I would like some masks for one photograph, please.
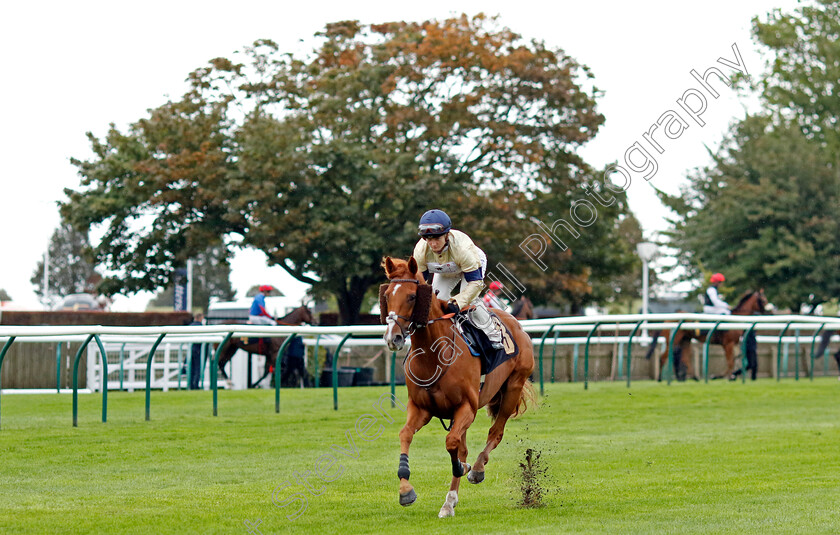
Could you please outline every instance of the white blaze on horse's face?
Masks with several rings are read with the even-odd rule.
[[[405,339],[402,328],[398,325],[397,320],[398,320],[396,312],[390,311],[386,319],[386,330],[383,338],[388,346],[389,349],[393,351],[401,350],[405,343]]]

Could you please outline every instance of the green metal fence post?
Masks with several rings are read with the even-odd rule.
[[[815,347],[815,342],[818,335],[822,331],[826,324],[824,323],[820,325],[820,326],[814,334],[812,338],[811,346],[810,351],[810,380],[813,381],[814,375],[814,369],[815,353],[814,355]]]
[[[16,337],[14,336],[10,336],[0,351],[0,379],[2,376],[2,364],[6,354],[8,350],[14,341]],[[1,389],[1,384],[0,387]]]
[[[322,335],[320,333],[316,338],[313,354],[314,366],[314,388],[319,388],[320,379],[319,372],[319,345],[320,339]]]
[[[670,385],[672,381],[673,371],[674,342],[675,337],[681,326],[684,322],[684,320],[680,320],[675,329],[672,330],[671,335],[669,341],[669,349],[668,356],[666,364],[667,376],[667,385],[671,386]],[[660,370],[661,375],[665,370]]]
[[[103,345],[100,339],[99,335],[95,335],[94,338],[100,351],[102,359],[102,366],[103,370],[102,375],[102,399],[103,397],[102,406],[102,422],[105,423],[107,419],[107,404],[108,382],[108,375],[107,356]]]
[[[218,363],[222,348],[225,346],[232,336],[233,332],[229,332],[219,345],[215,353],[211,363],[211,387],[213,391],[213,415],[217,417],[218,379]]]
[[[539,359],[538,363],[539,369],[540,396],[544,396],[544,388],[543,365],[543,359],[544,345],[548,336],[552,332],[556,325],[554,324],[548,327],[550,328],[544,333],[541,339],[540,344],[539,355]]]
[[[152,363],[155,351],[165,336],[165,333],[161,333],[151,347],[147,361],[146,374],[145,410],[145,420],[150,421],[150,396],[152,372]]]
[[[631,366],[632,346],[632,342],[633,338],[644,321],[642,320],[637,323],[632,330],[628,338],[627,345],[626,368],[626,373],[627,377],[626,379],[627,387],[629,388],[631,384]]]
[[[60,393],[60,374],[62,358],[61,342],[57,342],[56,347],[56,393]]]
[[[119,355],[120,363],[119,377],[120,383],[120,391],[124,390],[124,358],[125,342],[121,346]]]
[[[338,371],[340,351],[345,342],[352,337],[352,333],[347,333],[337,346],[334,354],[332,366],[332,380],[334,403],[334,410],[338,410]]]
[[[85,348],[93,338],[94,335],[90,334],[86,339],[77,352],[74,360],[73,371],[73,409],[72,413],[73,423],[73,427],[78,427],[77,419],[78,409],[78,374],[77,374],[79,362]]]
[[[708,384],[709,376],[709,368],[708,364],[709,360],[709,354],[710,344],[715,331],[722,322],[718,320],[707,334],[706,340],[704,343],[703,354],[704,382]]]
[[[795,331],[795,338],[796,336],[795,345],[795,380],[798,381],[799,379],[799,339],[800,331],[798,327]]]
[[[585,349],[584,366],[584,389],[587,390],[588,388],[588,381],[589,359],[589,355],[590,341],[592,336],[597,330],[601,324],[601,322],[596,322],[596,323],[589,332],[586,341]]]
[[[781,367],[782,345],[782,341],[785,334],[792,322],[793,321],[789,321],[781,331],[777,345],[777,369],[776,367],[777,382],[779,382],[781,377]]]
[[[744,334],[741,342],[742,362],[741,371],[742,369],[742,384],[745,384],[746,380],[746,373],[748,363],[746,353],[746,346],[748,338],[754,329],[756,325],[754,322]]]
[[[275,383],[275,412],[280,413],[280,389],[282,374],[282,357],[283,353],[290,342],[300,335],[292,334],[285,339],[278,351],[275,360],[275,375],[274,379]]]

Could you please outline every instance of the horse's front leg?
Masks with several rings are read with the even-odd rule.
[[[453,478],[444,503],[439,513],[440,518],[454,516],[454,508],[458,502],[458,491],[461,477],[467,474],[471,468],[466,462],[467,455],[466,436],[467,430],[473,422],[476,415],[476,409],[467,401],[459,407],[455,412],[450,430],[446,438],[446,448],[451,457]]]
[[[400,485],[399,489],[400,493],[399,501],[400,505],[406,506],[410,505],[416,501],[417,496],[411,484],[409,483],[410,473],[408,458],[409,448],[415,432],[428,423],[431,418],[431,414],[427,411],[418,407],[410,398],[407,407],[407,416],[406,423],[399,434],[401,449],[398,473],[400,481]]]

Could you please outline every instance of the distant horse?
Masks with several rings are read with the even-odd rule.
[[[706,341],[707,331],[680,329],[675,335],[673,340],[675,351],[675,371],[680,363],[685,367],[688,376],[695,380],[699,380],[693,368],[690,356],[690,344],[692,339],[702,342]],[[714,332],[712,342],[723,347],[727,363],[727,369],[723,376],[733,380],[737,376],[733,374],[735,366],[735,347],[739,342],[743,332],[739,330],[722,330]],[[740,299],[738,303],[732,310],[732,315],[751,315],[755,313],[765,313],[768,302],[762,290],[746,292]],[[646,358],[650,358],[659,336],[664,333],[666,341],[666,345],[660,357],[660,370],[658,380],[662,380],[662,374],[669,354],[670,330],[661,330],[653,333],[653,339]]]
[[[228,377],[224,368],[238,350],[242,350],[248,353],[264,355],[266,357],[263,375],[248,387],[253,388],[273,371],[277,354],[286,337],[273,337],[269,338],[244,336],[244,337],[232,337],[222,349],[219,359],[219,369],[223,378],[227,381]],[[278,325],[286,325],[293,326],[313,323],[313,317],[309,308],[303,305],[277,320]]]
[[[511,314],[518,320],[534,319],[536,316],[534,309],[533,304],[529,298],[523,295],[514,303]]]
[[[483,481],[490,452],[501,442],[507,420],[525,411],[528,400],[535,401],[529,378],[534,367],[533,347],[530,338],[511,315],[499,310],[493,310],[507,330],[503,330],[504,351],[509,358],[487,373],[481,386],[482,365],[478,358],[473,357],[467,345],[455,328],[453,315],[444,313],[445,302],[434,297],[431,286],[426,284],[413,257],[407,261],[386,257],[382,263],[390,282],[380,287],[381,321],[387,325],[384,340],[392,351],[401,349],[410,335],[412,352],[405,359],[406,383],[409,397],[406,423],[400,432],[399,501],[402,506],[411,505],[418,498],[409,480],[410,475],[408,455],[413,435],[434,417],[451,420],[445,443],[451,458],[453,478],[439,517],[453,516],[461,477],[466,474],[469,482],[476,484]],[[471,467],[467,462],[466,434],[479,408],[486,407],[493,423],[484,449]]]
[[[831,330],[827,330],[823,332],[821,340],[820,345],[816,353],[816,358],[820,358],[823,356],[829,345],[831,337],[839,331]],[[838,370],[840,370],[840,350],[838,350],[833,356],[838,366]]]

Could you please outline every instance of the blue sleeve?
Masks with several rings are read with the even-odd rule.
[[[256,316],[262,315],[262,311],[260,307],[265,308],[265,304],[264,297],[261,293],[255,296],[248,314]]]
[[[481,268],[464,273],[464,277],[467,282],[481,281],[483,278],[481,275]]]

